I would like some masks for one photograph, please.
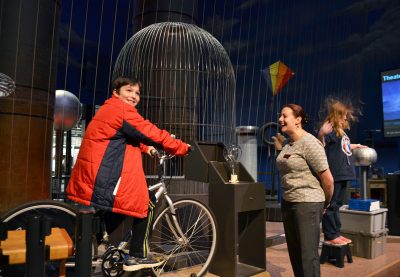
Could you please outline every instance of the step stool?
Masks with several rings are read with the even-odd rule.
[[[326,261],[332,257],[335,259],[335,265],[340,268],[344,268],[344,259],[346,255],[349,263],[353,262],[352,256],[349,245],[348,244],[344,245],[334,245],[326,243],[323,243],[320,259],[320,264],[324,264]]]

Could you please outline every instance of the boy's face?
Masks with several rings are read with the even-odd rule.
[[[113,94],[121,100],[126,103],[134,107],[140,102],[140,90],[139,85],[135,84],[136,85],[125,85],[119,88],[119,89],[118,93],[117,90],[113,90]]]

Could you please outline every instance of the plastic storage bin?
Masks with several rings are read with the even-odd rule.
[[[383,231],[386,227],[386,216],[388,209],[386,208],[380,208],[379,210],[371,211],[372,212],[354,210],[350,210],[346,204],[340,210],[340,216],[342,225],[340,229],[344,232],[355,232],[374,233]]]
[[[369,259],[372,259],[381,255],[385,252],[386,239],[388,231],[389,230],[385,229],[378,232],[372,233],[341,231],[342,235],[352,240],[353,241],[349,245],[353,256],[361,257]]]

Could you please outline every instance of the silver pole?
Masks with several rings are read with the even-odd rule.
[[[368,167],[366,166],[362,166],[360,167],[361,173],[361,181],[360,188],[361,198],[365,200],[366,198],[367,200],[367,177]]]

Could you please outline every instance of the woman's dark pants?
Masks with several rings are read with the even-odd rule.
[[[282,199],[282,215],[285,233],[291,264],[296,277],[320,277],[320,265],[318,249],[320,238],[320,224],[323,210],[324,202],[287,202]]]

